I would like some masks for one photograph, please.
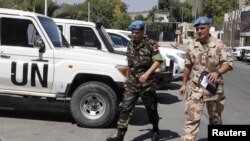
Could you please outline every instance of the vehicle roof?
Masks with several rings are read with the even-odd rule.
[[[107,33],[111,33],[116,34],[122,36],[128,40],[132,40],[127,36],[132,34],[131,33],[130,31],[122,32],[126,30],[109,29],[106,29],[106,30]]]
[[[242,49],[250,49],[250,46],[241,46],[237,47],[233,47],[235,48]]]
[[[15,9],[1,8],[0,9],[0,14],[12,15],[25,16],[41,16],[46,17],[46,16],[41,14],[29,11],[19,10]]]
[[[116,29],[105,29],[108,31],[115,32],[124,33],[131,34],[131,31],[124,30]]]
[[[57,23],[62,23],[75,24],[86,25],[90,25],[95,27],[95,23],[94,22],[90,22],[81,20],[65,19],[59,18],[51,18]]]

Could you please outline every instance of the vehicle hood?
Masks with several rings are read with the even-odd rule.
[[[166,53],[170,54],[174,54],[181,53],[185,54],[185,52],[181,50],[177,49],[170,48],[166,47],[159,47],[160,52],[166,54]]]
[[[93,49],[71,48],[67,48],[63,49],[59,49],[54,51],[55,57],[55,59],[63,59],[79,61],[85,61],[99,63],[111,64],[118,65],[123,65],[127,66],[127,62],[126,57],[125,55],[118,55],[120,54],[111,53],[107,51]]]

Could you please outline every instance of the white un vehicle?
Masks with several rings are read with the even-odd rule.
[[[0,94],[9,96],[18,95],[24,97],[35,97],[45,99],[66,100],[70,102],[70,110],[73,117],[78,124],[89,127],[104,127],[110,125],[114,120],[118,110],[118,105],[121,99],[124,90],[123,85],[127,68],[127,62],[125,56],[103,51],[89,50],[74,48],[67,42],[55,23],[51,18],[39,14],[17,10],[0,8],[0,83]]]

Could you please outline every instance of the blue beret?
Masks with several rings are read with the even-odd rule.
[[[198,26],[202,24],[208,24],[208,26],[211,22],[210,19],[206,16],[201,16],[195,20],[194,23],[194,27]]]
[[[145,23],[143,20],[138,20],[134,21],[127,27],[131,30],[140,30],[138,29],[143,30],[144,29]]]

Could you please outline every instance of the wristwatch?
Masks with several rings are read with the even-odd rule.
[[[218,75],[219,76],[223,75],[222,74],[218,69],[216,72]]]

